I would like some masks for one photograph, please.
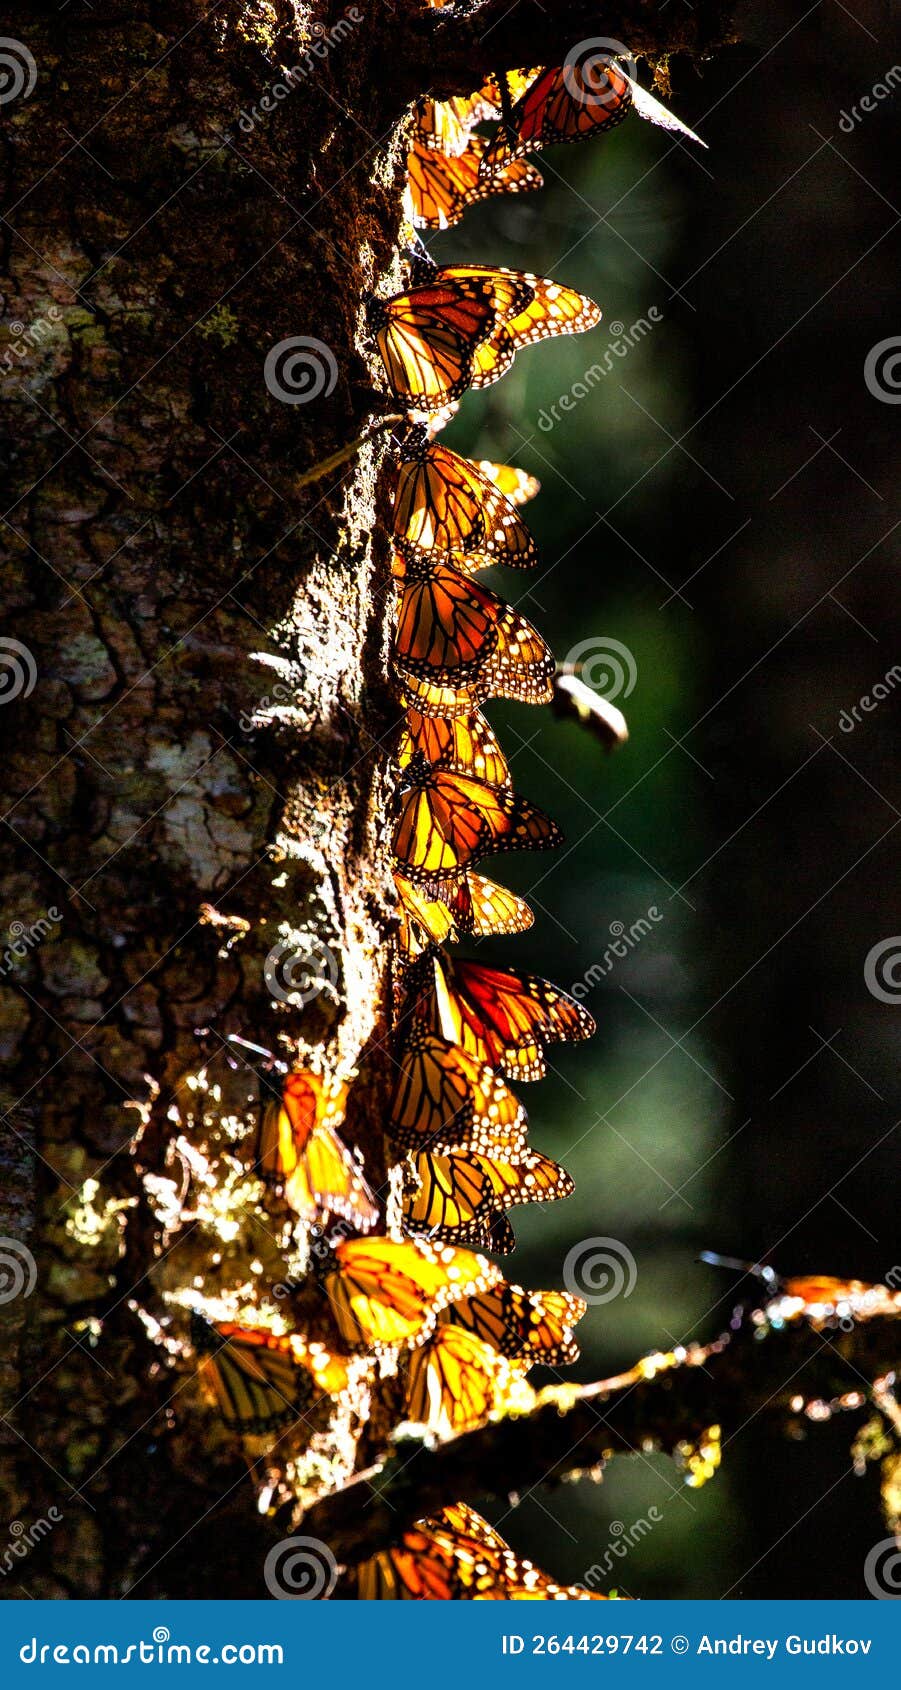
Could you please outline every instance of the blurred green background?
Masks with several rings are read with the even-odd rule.
[[[490,704],[518,789],[552,812],[567,836],[558,854],[499,858],[488,870],[529,897],[538,918],[531,934],[482,946],[480,954],[548,975],[569,990],[602,960],[615,935],[654,909],[651,931],[591,984],[583,999],[599,1023],[591,1044],[555,1048],[549,1079],[524,1090],[535,1144],[562,1160],[577,1182],[572,1200],[514,1213],[518,1247],[506,1270],[527,1285],[559,1285],[566,1253],[583,1239],[612,1238],[635,1260],[634,1288],[588,1310],[577,1376],[588,1381],[628,1365],[645,1351],[723,1328],[739,1281],[698,1263],[701,1248],[772,1257],[779,1268],[884,1275],[897,1261],[897,1141],[890,1123],[900,1013],[873,1001],[862,984],[863,955],[892,926],[889,900],[872,928],[871,882],[897,886],[887,782],[890,711],[841,757],[870,759],[860,779],[812,735],[835,736],[838,713],[901,654],[890,642],[896,601],[886,548],[890,406],[875,404],[860,375],[864,353],[882,333],[891,254],[889,203],[854,180],[884,170],[889,138],[882,117],[854,139],[848,166],[818,136],[841,133],[829,67],[835,44],[804,26],[772,51],[735,49],[704,70],[674,64],[674,110],[703,131],[712,151],[692,149],[633,115],[605,140],[543,155],[544,193],[490,200],[428,246],[439,261],[497,262],[555,277],[598,300],[605,318],[593,333],[529,348],[497,386],[467,397],[443,439],[465,454],[519,464],[541,478],[542,492],[525,513],[542,551],[538,571],[483,576],[537,624],[560,657],[617,642],[631,655],[625,687],[594,668],[595,681],[627,714],[631,738],[613,755],[549,710]],[[882,1535],[873,1480],[849,1477],[850,1420],[791,1447],[756,1422],[735,1438],[715,1481],[689,1490],[672,1463],[641,1455],[613,1463],[603,1482],[539,1491],[491,1514],[515,1546],[569,1581],[606,1558],[613,1571],[596,1587],[645,1596],[862,1595],[865,1550]],[[853,29],[843,44],[849,86],[867,87],[883,64],[878,46]],[[605,369],[568,413],[550,409],[593,364]],[[653,1506],[660,1516],[624,1556],[611,1550]],[[841,462],[817,441],[844,422]]]

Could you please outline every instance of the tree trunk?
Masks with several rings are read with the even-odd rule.
[[[6,777],[0,977],[3,1059],[3,1482],[10,1519],[53,1524],[2,1588],[7,1596],[262,1595],[256,1490],[229,1440],[215,1431],[179,1355],[192,1296],[249,1308],[290,1272],[284,1218],[262,1208],[235,1146],[254,1121],[265,1076],[231,1035],[346,1078],[363,1069],[348,1127],[376,1188],[387,1176],[380,1122],[385,1099],[394,913],[386,845],[387,739],[397,712],[386,666],[391,606],[382,431],[325,477],[303,479],[386,408],[363,329],[363,294],[396,290],[406,275],[398,245],[406,107],[418,92],[468,90],[486,69],[533,62],[548,49],[549,13],[529,3],[506,8],[489,50],[473,18],[424,13],[419,0],[373,0],[360,8],[286,0],[161,0],[143,20],[121,0],[62,10],[13,2],[4,29],[22,47],[5,94],[2,374],[8,413],[2,709]],[[730,7],[669,8],[635,0],[604,15],[608,33],[642,49],[707,51],[733,34]],[[379,1447],[379,1418],[361,1434],[362,1415],[338,1426],[324,1421],[289,1484],[298,1495],[326,1494]],[[554,10],[556,40],[590,32],[596,10],[575,0]]]

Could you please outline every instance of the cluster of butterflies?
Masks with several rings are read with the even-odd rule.
[[[397,813],[392,840],[404,995],[395,1033],[396,1082],[386,1128],[393,1159],[405,1169],[401,1238],[377,1233],[381,1211],[356,1156],[340,1137],[348,1089],[308,1070],[283,1075],[280,1096],[263,1111],[255,1165],[310,1226],[338,1220],[341,1236],[319,1246],[319,1276],[334,1336],[321,1339],[193,1318],[193,1339],[203,1376],[228,1427],[245,1437],[271,1436],[298,1420],[317,1393],[341,1394],[354,1354],[390,1352],[402,1395],[402,1416],[440,1438],[476,1427],[528,1389],[524,1376],[534,1364],[565,1365],[579,1354],[572,1331],[586,1305],[565,1291],[530,1291],[509,1282],[480,1249],[503,1255],[514,1247],[509,1209],[569,1195],[573,1184],[564,1169],[528,1145],[525,1110],[506,1082],[541,1078],[549,1044],[589,1037],[594,1023],[581,1006],[543,979],[447,954],[457,940],[524,932],[534,919],[526,902],[476,871],[481,857],[505,851],[548,848],[561,839],[555,823],[512,789],[507,762],[479,706],[490,696],[541,704],[553,698],[554,658],[536,628],[474,577],[490,565],[527,569],[536,563],[536,547],[520,513],[539,485],[519,468],[462,458],[435,439],[465,391],[499,380],[520,348],[547,337],[590,329],[601,319],[596,304],[567,287],[536,275],[478,265],[437,267],[420,248],[407,290],[369,305],[369,324],[391,392],[408,419],[395,439],[393,474],[394,575],[399,599],[392,655],[405,713],[397,751]],[[612,64],[590,81],[567,67],[508,74],[464,99],[420,103],[409,161],[407,207],[413,227],[446,228],[487,195],[537,188],[542,180],[525,155],[549,142],[575,140],[612,127],[649,97]],[[400,1545],[365,1562],[355,1576],[360,1597],[563,1598],[590,1594],[561,1587],[519,1558],[479,1515],[460,1503],[409,1530]],[[491,142],[473,133],[477,123],[504,116]]]

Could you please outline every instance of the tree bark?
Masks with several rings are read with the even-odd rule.
[[[292,1060],[314,1058],[340,1077],[363,1071],[348,1127],[376,1187],[386,1176],[381,1128],[391,990],[386,744],[397,711],[386,668],[391,600],[381,432],[323,478],[308,478],[385,408],[360,309],[366,290],[393,291],[405,277],[398,241],[407,104],[430,87],[468,89],[484,70],[531,62],[595,27],[595,8],[579,3],[425,15],[418,0],[376,0],[360,8],[286,0],[163,0],[143,15],[123,0],[98,0],[85,12],[12,0],[4,30],[24,47],[21,94],[6,102],[3,145],[2,378],[7,411],[3,641],[5,802],[1,883],[7,942],[0,961],[4,1117],[0,1235],[22,1294],[5,1298],[0,1467],[8,1515],[26,1524],[61,1513],[20,1575],[32,1596],[247,1594],[246,1561],[261,1531],[245,1464],[215,1432],[179,1359],[179,1308],[194,1295],[248,1308],[285,1276],[284,1225],[258,1206],[233,1145],[254,1120],[262,1078],[249,1057],[224,1054],[231,1033]],[[732,8],[711,3],[688,11],[637,0],[605,11],[604,31],[644,52],[707,51],[735,36]],[[379,1423],[319,1431],[323,1490],[378,1450]],[[291,359],[264,378],[268,353],[301,335],[312,394],[293,404]],[[301,1005],[290,996],[313,948],[325,987]],[[202,1544],[201,1570],[188,1577],[182,1543]]]

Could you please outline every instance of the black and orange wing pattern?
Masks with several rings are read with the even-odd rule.
[[[427,1342],[410,1353],[407,1366],[405,1409],[408,1419],[443,1436],[455,1435],[484,1423],[494,1408],[504,1382],[504,1366],[497,1351],[464,1327],[438,1326]]]
[[[415,429],[402,450],[395,495],[395,543],[405,556],[429,554],[460,562],[470,553],[478,555],[480,567],[500,563],[519,568],[531,568],[538,559],[535,544],[515,505],[480,467],[428,438],[424,430]]]
[[[369,302],[369,320],[393,394],[425,411],[439,409],[460,398],[472,382],[473,360],[478,346],[494,332],[498,324],[527,303],[530,291],[516,271],[471,266],[439,269],[427,285]]]
[[[587,1310],[583,1299],[563,1291],[530,1291],[511,1283],[504,1282],[484,1292],[458,1300],[439,1319],[467,1328],[506,1357],[520,1360],[530,1366],[537,1363],[554,1366],[568,1365],[578,1359],[579,1348],[572,1330]]]
[[[529,1080],[541,1078],[546,1071],[546,1046],[558,1042],[580,1041],[592,1036],[596,1023],[584,1007],[549,982],[537,976],[502,970],[470,961],[428,955],[412,966],[411,985],[417,1016],[435,1032],[464,1048],[469,1054],[514,1079]]]
[[[277,1336],[265,1330],[245,1327],[234,1323],[212,1323],[194,1309],[191,1320],[191,1340],[197,1354],[201,1379],[217,1406],[226,1427],[244,1436],[264,1437],[296,1422],[312,1396],[310,1376],[293,1355],[290,1339]]]
[[[558,844],[562,837],[556,825],[539,809],[507,788],[494,787],[471,776],[433,764],[420,757],[408,764],[403,777],[407,784],[393,838],[393,851],[404,875],[415,881],[435,882],[452,877],[485,854],[503,851],[544,849]]]
[[[473,354],[472,387],[479,388],[497,381],[511,365],[517,350],[547,338],[584,332],[596,326],[601,320],[601,310],[590,298],[556,282],[533,276],[528,276],[532,297],[498,324],[492,335],[483,340]]]
[[[445,890],[444,895],[456,931],[464,936],[479,937],[507,936],[526,932],[534,923],[534,914],[526,900],[482,875],[471,870]]]
[[[382,1552],[359,1566],[356,1577],[357,1594],[361,1599],[470,1600],[552,1599],[607,1600],[598,1594],[575,1587],[560,1586],[511,1550],[499,1533],[470,1507],[457,1503],[406,1531],[398,1547]]]
[[[473,140],[472,130],[478,123],[498,116],[498,109],[491,97],[492,90],[487,87],[468,96],[456,96],[444,101],[422,100],[418,106],[416,116],[416,139],[423,148],[438,151],[450,157],[460,157]]]
[[[551,144],[571,143],[602,134],[617,126],[626,116],[633,102],[630,79],[612,62],[600,55],[587,53],[583,58],[541,71],[513,105],[509,127],[501,124],[483,156],[481,168],[484,175],[508,167],[512,161]]]
[[[341,1240],[334,1248],[334,1265],[324,1274],[324,1285],[341,1338],[351,1346],[374,1347],[391,1345],[422,1337],[433,1325],[438,1313],[457,1297],[493,1285],[500,1276],[494,1265],[467,1250],[433,1247],[424,1242],[378,1237]]]
[[[487,697],[507,697],[523,703],[547,703],[553,698],[556,667],[552,652],[532,624],[496,595],[476,586],[450,565],[421,563],[410,567],[400,606],[394,652],[409,700],[422,715],[470,716]]]
[[[419,1151],[428,1149],[518,1152],[525,1148],[527,1122],[521,1105],[497,1074],[456,1046],[418,1026],[411,1027],[399,1058],[398,1074],[389,1117],[389,1135],[400,1149]]]
[[[375,1226],[379,1213],[352,1152],[340,1139],[337,1129],[344,1112],[347,1087],[334,1085],[309,1069],[286,1074],[280,1099],[268,1102],[263,1111],[257,1145],[257,1166],[265,1179],[282,1188],[287,1202],[299,1214],[311,1219],[332,1214],[352,1223],[363,1232]]]
[[[418,886],[394,867],[393,878],[400,900],[400,912],[398,941],[403,952],[408,958],[418,957],[431,944],[441,944],[456,936],[455,917],[447,903],[435,895],[436,889],[426,886]]]
[[[483,138],[469,134],[462,152],[449,154],[426,144],[420,133],[416,138],[407,160],[407,200],[410,219],[417,228],[447,229],[459,221],[467,207],[498,193],[519,193],[538,190],[544,184],[539,171],[524,159],[516,159],[489,175],[480,173],[481,159],[488,144]]]
[[[429,716],[412,706],[407,709],[397,753],[400,768],[406,767],[416,753],[420,753],[431,763],[442,763],[446,768],[468,773],[495,786],[509,786],[509,770],[496,737],[484,716],[476,710],[467,716],[445,717]]]
[[[487,1156],[469,1151],[453,1153],[424,1152],[413,1159],[417,1185],[404,1199],[403,1215],[409,1230],[451,1243],[459,1242],[506,1254],[512,1243],[512,1233],[502,1220],[507,1208],[571,1196],[574,1184],[564,1169],[537,1151],[523,1150],[503,1158],[493,1151]]]

